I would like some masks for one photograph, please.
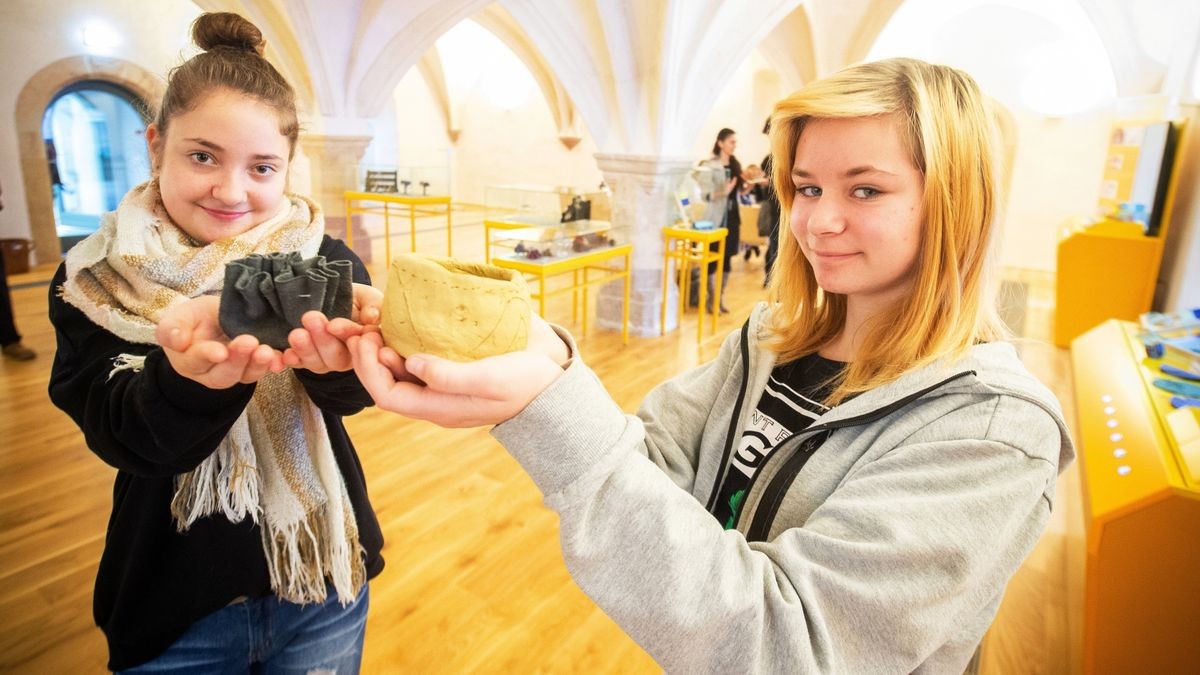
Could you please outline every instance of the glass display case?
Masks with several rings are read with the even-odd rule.
[[[353,184],[357,186],[364,192],[413,196],[442,196],[450,194],[450,168],[444,164],[434,164],[411,166],[393,165],[363,164],[356,168],[357,174]]]
[[[494,262],[501,259],[525,261],[542,265],[558,262],[629,243],[627,228],[614,228],[609,221],[589,219],[563,223],[534,218],[525,223],[507,221],[513,225],[520,225],[511,229],[502,228],[490,234],[490,260]]]
[[[493,185],[485,187],[486,209],[484,224],[486,260],[490,261],[495,256],[523,255],[525,259],[554,258],[593,249],[601,243],[600,232],[611,231],[609,192],[600,188],[591,192],[563,186],[513,184],[509,185]],[[627,239],[624,234],[617,233],[612,236],[615,242],[624,243]]]
[[[498,221],[555,223],[559,221],[562,210],[560,205],[570,193],[570,189],[562,186],[554,186],[530,184],[508,184],[485,186],[485,218]]]
[[[708,230],[721,227],[727,198],[723,197],[726,179],[724,168],[708,162],[704,162],[691,169],[681,182],[675,194],[676,226],[702,230]]]

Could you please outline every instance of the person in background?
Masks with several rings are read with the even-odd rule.
[[[162,104],[146,135],[154,168],[151,180],[131,190],[95,233],[72,248],[51,284],[50,315],[59,341],[49,384],[50,399],[78,424],[91,451],[117,470],[112,511],[94,588],[94,618],[107,637],[110,669],[121,672],[358,672],[369,603],[368,581],[383,570],[383,536],[369,500],[363,471],[342,419],[373,403],[352,370],[347,346],[335,335],[339,321],[308,311],[281,352],[249,335],[225,336],[217,318],[227,263],[252,254],[289,253],[351,263],[355,321],[377,320],[382,294],[372,288],[364,265],[345,244],[326,235],[321,209],[309,199],[286,193],[287,175],[299,135],[294,89],[262,55],[265,44],[257,27],[234,13],[205,13],[192,25],[192,38],[202,52],[171,71]]]
[[[764,259],[764,275],[763,288],[769,287],[771,276],[771,272],[777,258],[779,239],[780,209],[779,201],[776,197],[772,183],[768,181],[760,186],[759,202],[761,206],[758,215],[757,230],[760,236],[768,238],[768,244]],[[764,158],[762,164],[762,170],[768,177],[772,175],[773,169],[772,155],[768,153]],[[768,116],[763,128],[763,133],[769,135],[771,127],[771,120]]]
[[[712,195],[715,200],[724,199],[723,219],[722,223],[713,223],[717,227],[725,227],[728,232],[725,242],[724,256],[725,274],[728,275],[731,261],[738,253],[740,245],[740,228],[739,197],[744,183],[741,164],[734,154],[737,146],[737,135],[732,129],[722,128],[718,133],[711,155],[705,163],[725,172],[724,192]],[[707,270],[707,301],[711,303],[714,294],[716,263],[709,263]],[[729,313],[723,300],[728,283],[723,283],[719,300],[720,313]],[[706,307],[706,311],[711,311],[711,305]],[[713,251],[717,245],[713,244]]]
[[[28,361],[36,358],[36,352],[23,344],[22,338],[17,329],[13,312],[13,304],[8,283],[4,257],[0,254],[0,311],[0,353],[4,358],[17,361]],[[2,188],[0,188],[0,210],[3,210]]]
[[[775,106],[771,134],[775,191],[790,224],[772,274],[770,302],[759,303],[744,326],[728,336],[715,359],[651,391],[636,416],[622,412],[565,332],[536,335],[529,349],[463,364],[416,353],[403,360],[372,331],[348,340],[357,373],[381,408],[448,426],[496,425],[491,432],[530,475],[559,519],[563,559],[576,584],[665,669],[681,673],[924,673],[957,675],[977,667],[979,646],[1001,603],[1006,584],[1037,542],[1051,516],[1057,476],[1075,454],[1058,401],[1022,364],[996,311],[990,272],[997,238],[997,161],[990,111],[976,83],[964,72],[908,58],[855,65],[808,85]]]
[[[741,205],[752,206],[760,206],[767,192],[769,180],[761,167],[756,164],[750,164],[743,171],[743,186],[739,199]],[[743,246],[744,250],[744,259],[747,261],[762,254],[760,247],[757,243],[748,243]]]

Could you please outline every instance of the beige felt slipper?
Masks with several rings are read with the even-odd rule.
[[[525,348],[528,340],[530,321],[530,301],[523,275],[517,271],[483,264],[417,254],[400,254],[392,260],[381,319],[381,328],[385,343],[404,357],[418,352],[431,354],[458,361],[470,361]]]

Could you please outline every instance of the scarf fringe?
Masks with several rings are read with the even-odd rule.
[[[119,372],[128,370],[134,372],[139,372],[143,370],[146,356],[142,355],[121,354],[113,358],[114,367],[109,373],[105,381],[110,379]]]
[[[193,471],[176,476],[176,490],[171,503],[171,512],[179,532],[186,531],[197,519],[219,511],[231,522],[242,522],[248,515],[257,524],[262,510],[260,499],[260,482],[256,465],[238,458],[243,457],[253,460],[253,452],[234,452],[229,442],[223,442],[214,455],[203,462]]]
[[[325,602],[327,596],[327,580],[333,587],[343,608],[357,597],[366,579],[365,552],[358,539],[356,530],[351,530],[348,537],[330,537],[326,531],[326,506],[308,514],[303,520],[278,527],[262,526],[264,546],[268,556],[271,585],[277,596],[290,602],[301,604]]]

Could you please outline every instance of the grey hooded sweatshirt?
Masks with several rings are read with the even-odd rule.
[[[1006,583],[1036,543],[1050,515],[1057,474],[1074,458],[1073,448],[1055,397],[1024,368],[1011,344],[977,344],[962,360],[929,365],[838,405],[775,449],[752,483],[735,530],[724,530],[707,508],[729,464],[729,455],[763,392],[776,357],[759,346],[768,307],[760,303],[743,329],[728,336],[715,360],[663,384],[650,393],[636,416],[624,414],[579,358],[520,414],[496,427],[492,433],[524,467],[560,519],[561,544],[567,568],[580,587],[669,673],[962,673],[998,609]]]

